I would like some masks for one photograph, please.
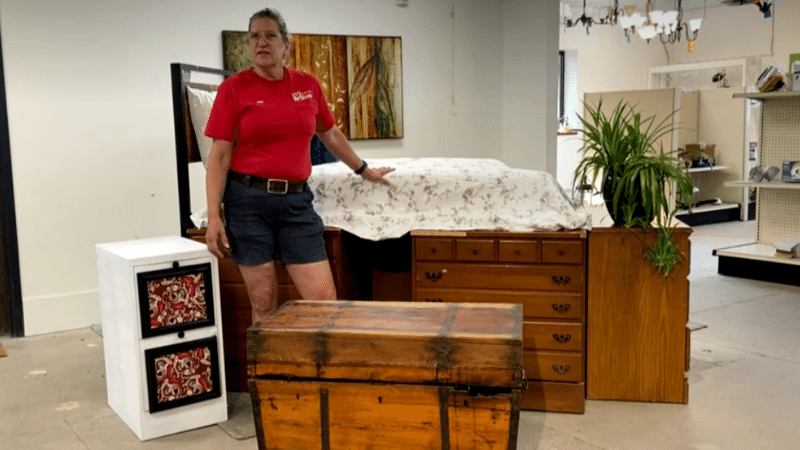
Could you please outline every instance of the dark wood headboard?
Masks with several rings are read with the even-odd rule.
[[[201,161],[196,137],[191,120],[186,86],[209,91],[216,91],[218,85],[191,82],[192,73],[218,75],[225,78],[235,72],[180,63],[171,63],[172,94],[176,151],[178,189],[181,235],[188,238],[188,229],[195,228],[191,218],[191,202],[190,198],[189,163]],[[310,147],[311,161],[312,165],[337,161],[336,157],[331,154],[318,138],[314,135]]]
[[[234,73],[220,69],[209,68],[180,63],[171,63],[172,94],[176,150],[176,154],[178,189],[181,235],[188,238],[188,230],[194,227],[190,217],[191,213],[189,170],[188,163],[200,161],[197,139],[191,121],[186,86],[212,91],[216,90],[217,86],[191,82],[192,73],[219,75],[225,77]]]

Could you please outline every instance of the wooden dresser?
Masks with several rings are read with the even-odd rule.
[[[582,413],[585,405],[585,353],[586,231],[540,233],[423,231],[412,231],[413,301],[442,302],[518,303],[523,305],[523,362],[529,387],[523,393],[520,404],[522,409]]]
[[[235,392],[248,392],[247,357],[246,341],[247,337],[247,329],[252,325],[251,308],[247,291],[236,264],[228,259],[218,260],[219,266],[223,337],[227,390]],[[355,236],[336,228],[326,228],[324,234],[326,250],[330,262],[338,298],[353,300],[369,299],[371,284],[369,267],[363,267],[355,257],[349,257],[357,245],[348,245]],[[292,282],[283,264],[278,262],[277,271],[279,286],[279,305],[291,299],[301,299],[300,294]],[[188,233],[190,238],[205,243],[205,229],[189,229]]]

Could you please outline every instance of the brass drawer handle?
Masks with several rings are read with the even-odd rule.
[[[473,255],[477,255],[478,254],[478,250],[477,249],[473,249],[472,252]]]
[[[427,302],[442,302],[444,301],[440,298],[425,298],[424,301]]]
[[[570,277],[568,276],[553,276],[552,278],[553,282],[559,285],[559,286],[563,286],[569,283],[570,281]]]
[[[563,374],[567,373],[570,369],[570,365],[563,364],[561,365],[554,365],[552,366],[553,370],[559,374]]]
[[[558,313],[566,313],[571,307],[571,305],[567,303],[553,303],[552,306],[553,310],[557,312]]]
[[[554,335],[553,333],[553,337],[558,343],[563,343],[567,342],[571,340],[571,334],[563,334],[555,333]]]
[[[435,282],[439,281],[442,277],[443,273],[441,272],[426,272],[425,275],[428,280],[432,282]]]
[[[436,254],[437,252],[436,248],[430,248],[430,252],[433,254]]]

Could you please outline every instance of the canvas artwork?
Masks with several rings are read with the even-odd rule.
[[[288,66],[315,76],[319,81],[337,125],[349,139],[403,138],[402,81],[402,53],[400,37],[385,37],[296,34],[292,36],[292,46]],[[252,65],[247,46],[246,32],[236,31],[223,31],[224,70],[239,71]]]

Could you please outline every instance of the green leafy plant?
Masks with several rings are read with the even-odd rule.
[[[600,101],[596,108],[586,104],[587,116],[579,118],[583,126],[583,137],[582,158],[575,171],[575,180],[591,179],[594,186],[599,179],[603,181],[601,187],[609,212],[616,223],[625,227],[650,227],[654,220],[658,233],[655,242],[645,253],[653,265],[662,275],[667,276],[674,265],[681,261],[680,250],[671,238],[678,206],[670,198],[670,189],[678,198],[690,196],[692,192],[692,183],[684,164],[677,157],[677,152],[665,151],[659,139],[674,130],[672,123],[674,112],[657,123],[655,116],[643,118],[628,102],[620,101],[609,115],[604,112]]]

